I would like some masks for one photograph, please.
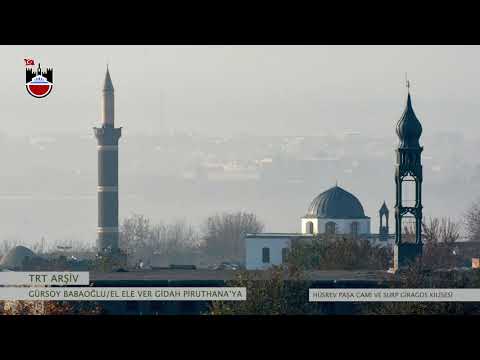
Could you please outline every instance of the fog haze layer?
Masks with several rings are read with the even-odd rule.
[[[116,98],[116,126],[124,127],[120,145],[120,219],[134,212],[163,222],[182,217],[196,225],[213,212],[228,210],[254,211],[265,223],[268,231],[296,231],[311,199],[338,181],[341,185],[359,197],[372,221],[372,231],[377,229],[377,211],[384,199],[392,209],[394,198],[393,168],[396,139],[394,129],[405,103],[405,71],[411,80],[414,109],[423,126],[425,215],[458,217],[479,193],[480,169],[476,154],[479,148],[480,47],[476,46],[2,46],[0,50],[3,65],[0,69],[2,105],[0,109],[2,168],[0,179],[0,239],[14,238],[24,242],[37,241],[42,235],[49,241],[71,239],[94,243],[96,223],[96,144],[91,127],[100,125],[100,88],[108,61]],[[24,83],[24,57],[54,68],[54,90],[46,99],[35,99],[27,94]]]

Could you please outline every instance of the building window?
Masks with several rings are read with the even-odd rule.
[[[358,230],[359,226],[358,222],[352,222],[351,225],[351,235],[353,236],[357,236],[358,234]]]
[[[313,222],[310,221],[306,223],[306,233],[311,234],[313,234]]]
[[[282,263],[285,263],[287,260],[288,254],[288,250],[290,249],[286,248],[282,248]]]
[[[266,247],[265,246],[262,250],[262,262],[265,263],[270,263],[270,249]]]
[[[327,222],[325,226],[325,230],[326,234],[335,234],[336,232],[336,226],[335,222]]]

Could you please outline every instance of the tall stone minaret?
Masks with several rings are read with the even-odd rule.
[[[114,90],[108,68],[107,68],[102,93],[102,125],[98,128],[94,128],[94,132],[98,142],[98,185],[97,189],[98,195],[98,217],[97,240],[97,251],[100,253],[113,252],[118,252],[119,233],[118,222],[119,207],[118,202],[118,141],[121,136],[121,128],[114,128]]]

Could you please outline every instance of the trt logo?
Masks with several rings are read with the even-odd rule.
[[[49,95],[53,88],[53,68],[47,68],[46,71],[42,71],[40,63],[39,62],[36,71],[31,67],[35,65],[34,59],[24,59],[26,67],[26,88],[28,93],[32,96],[38,98],[43,98]]]

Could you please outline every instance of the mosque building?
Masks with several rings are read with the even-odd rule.
[[[269,233],[249,234],[245,235],[246,253],[246,268],[251,270],[268,268],[272,265],[280,265],[285,261],[291,241],[297,239],[310,239],[317,235],[342,235],[365,239],[383,245],[393,245],[393,235],[389,236],[388,221],[389,211],[384,201],[379,211],[380,221],[379,234],[371,234],[370,217],[366,216],[362,205],[358,197],[337,185],[323,192],[313,199],[305,215],[301,220],[301,233]],[[385,224],[382,219],[386,219]]]
[[[399,140],[395,173],[396,194],[395,215],[395,234],[389,235],[389,211],[384,201],[379,210],[380,227],[377,234],[372,234],[370,227],[370,217],[366,216],[362,205],[356,196],[337,185],[323,192],[312,200],[305,216],[301,220],[301,233],[274,233],[246,234],[245,238],[246,254],[246,268],[251,270],[268,268],[273,265],[279,265],[285,262],[291,242],[296,239],[311,239],[317,235],[341,235],[361,239],[366,239],[376,244],[391,246],[394,251],[394,269],[398,270],[422,255],[422,187],[423,175],[421,157],[423,149],[419,142],[423,127],[413,111],[410,89],[410,83],[407,79],[408,94],[405,109],[397,124],[396,130]]]

